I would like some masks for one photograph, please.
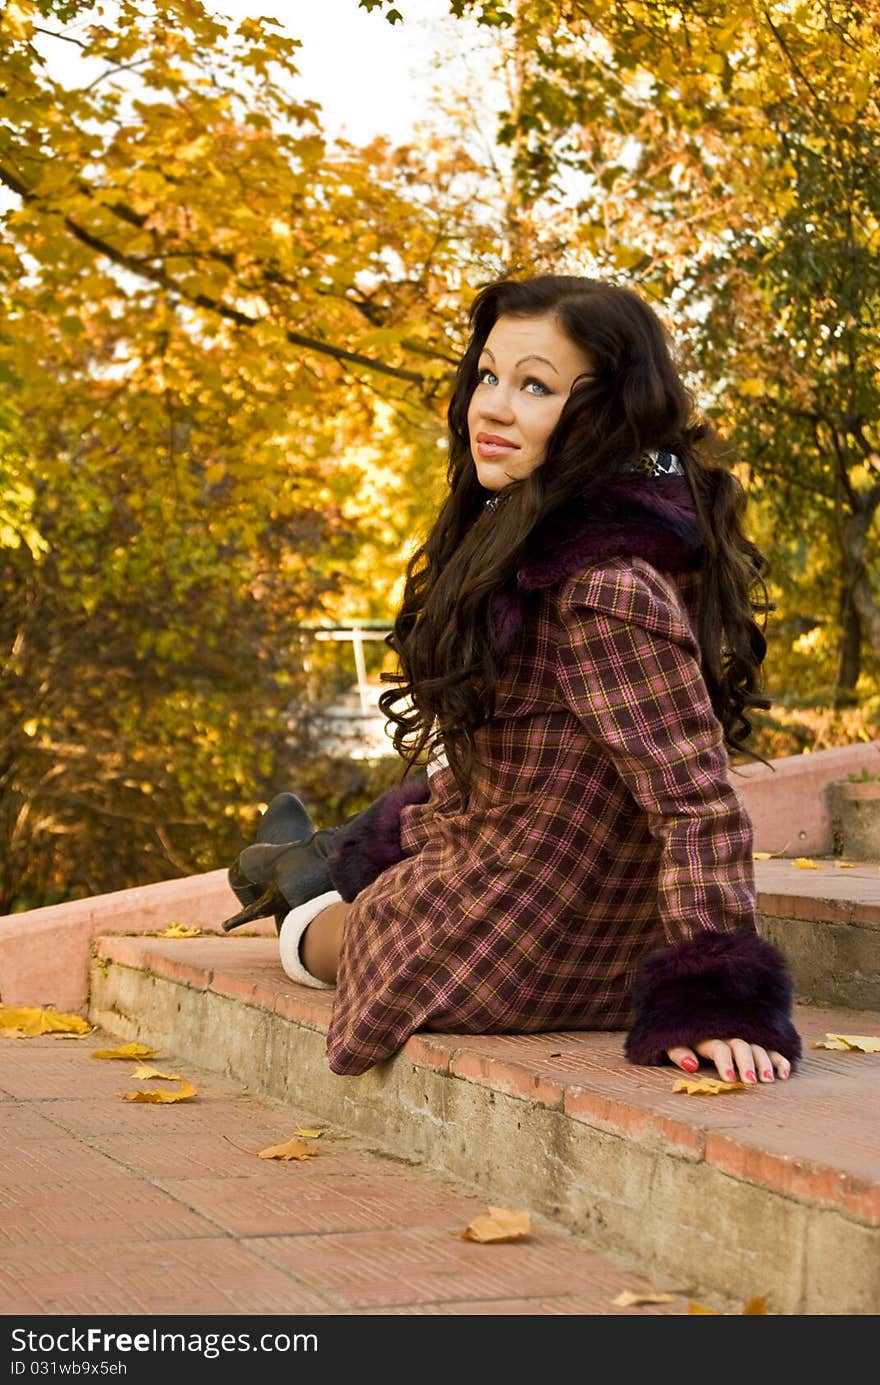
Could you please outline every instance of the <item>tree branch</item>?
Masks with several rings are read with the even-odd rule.
[[[241,326],[253,328],[261,321],[205,294],[191,294],[163,271],[131,257],[78,224],[71,217],[63,216],[64,225],[77,240],[135,275],[153,282],[181,299]],[[425,388],[426,378],[419,372],[389,365],[359,353],[345,349],[286,328],[285,335],[290,343],[329,357],[341,363],[353,365]],[[5,167],[0,166],[0,181],[29,203],[39,200],[22,179]],[[114,206],[110,209],[137,226],[140,220],[139,215],[128,208]]]

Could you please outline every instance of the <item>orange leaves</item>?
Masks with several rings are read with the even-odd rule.
[[[767,1315],[767,1296],[761,1296],[750,1299],[742,1309],[741,1315]],[[710,1308],[695,1302],[690,1302],[688,1310],[690,1315],[720,1315],[718,1310]]]
[[[810,1047],[814,1048],[848,1052],[873,1053],[880,1053],[880,1036],[861,1036],[826,1033],[824,1041],[811,1042]]]
[[[181,1085],[176,1091],[161,1089],[146,1089],[123,1092],[119,1091],[115,1094],[126,1102],[154,1104],[170,1104],[190,1100],[197,1095],[197,1091],[189,1081],[177,1073],[168,1073],[147,1064],[139,1064],[133,1069],[132,1078],[141,1081],[157,1080],[166,1081],[180,1081]],[[98,1059],[114,1061],[130,1061],[134,1059],[153,1058],[158,1056],[158,1051],[139,1043],[129,1042],[114,1049],[94,1050],[91,1056]]]
[[[88,1021],[77,1015],[60,1013],[53,1010],[36,1007],[15,1007],[0,1003],[0,1035],[11,1038],[23,1038],[49,1034],[84,1036],[93,1030]]]
[[[294,1136],[285,1143],[269,1147],[259,1152],[258,1157],[262,1159],[275,1159],[285,1161],[301,1161],[314,1157],[315,1152],[305,1140]]]
[[[141,1044],[131,1042],[110,1050],[94,1050],[91,1056],[96,1059],[113,1060],[127,1060],[143,1058],[152,1058],[157,1056],[158,1050],[151,1049]]]
[[[673,1088],[673,1093],[682,1093],[690,1095],[717,1095],[740,1090],[748,1090],[743,1082],[727,1082],[717,1079],[706,1077],[694,1079],[681,1079],[676,1081]]]
[[[484,1243],[496,1243],[518,1241],[530,1235],[530,1214],[526,1211],[489,1205],[486,1214],[475,1217],[460,1235],[462,1239]]]
[[[175,922],[170,924],[163,930],[156,932],[153,936],[169,938],[188,938],[200,936],[202,930],[196,927],[188,927],[179,923]]]
[[[179,1089],[175,1091],[171,1091],[159,1089],[148,1089],[117,1093],[123,1101],[156,1104],[168,1104],[192,1099],[197,1093],[195,1088],[187,1081],[183,1080]]]

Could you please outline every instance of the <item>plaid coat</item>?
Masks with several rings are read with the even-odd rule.
[[[756,936],[751,823],[730,782],[728,757],[702,676],[692,620],[699,589],[700,539],[686,480],[640,477],[552,535],[538,535],[535,559],[523,562],[514,591],[500,598],[494,611],[500,647],[507,651],[493,720],[476,735],[480,765],[465,812],[449,768],[397,788],[341,829],[329,862],[331,878],[350,903],[326,1052],[333,1072],[355,1075],[395,1053],[415,1029],[476,1033],[630,1027],[627,1050],[632,1062],[660,1062],[670,1043],[736,1035],[798,1057],[800,1044],[790,1024],[791,987],[782,955]]]

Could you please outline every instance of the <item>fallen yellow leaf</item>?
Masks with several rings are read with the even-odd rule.
[[[861,1036],[826,1033],[826,1043],[812,1043],[811,1047],[832,1049],[843,1051],[855,1051],[865,1053],[880,1053],[880,1036]]]
[[[259,1152],[260,1159],[276,1159],[285,1161],[296,1160],[304,1160],[315,1157],[315,1152],[304,1140],[293,1137],[285,1143],[267,1148]]]
[[[820,869],[820,866],[816,862],[809,858],[795,858],[794,865],[800,869]]]
[[[149,1065],[141,1064],[136,1067],[132,1073],[132,1078],[136,1080],[143,1080],[158,1079],[174,1081],[179,1081],[183,1080],[180,1074],[167,1073],[160,1070]]]
[[[743,1082],[727,1082],[707,1077],[696,1079],[680,1079],[674,1084],[673,1092],[694,1095],[714,1095],[734,1091],[747,1089]]]
[[[752,1298],[747,1302],[741,1311],[741,1315],[765,1315],[767,1311],[766,1305],[767,1301],[766,1296]],[[691,1301],[688,1308],[689,1314],[710,1315],[721,1315],[719,1311]]]
[[[665,1303],[674,1301],[675,1296],[670,1294],[646,1292],[642,1293],[624,1289],[612,1302],[616,1306],[627,1307],[645,1304]]]
[[[835,862],[836,868],[841,869],[845,869],[854,868],[855,863],[848,861],[839,860]]]
[[[93,1026],[80,1016],[62,1013],[38,1007],[15,1007],[0,1003],[0,1031],[14,1031],[14,1037],[30,1037],[50,1033],[66,1033],[85,1034],[91,1032]]]
[[[298,1128],[293,1132],[295,1136],[306,1140],[310,1139],[312,1140],[320,1138],[323,1133],[322,1129],[310,1129]]]
[[[188,1082],[184,1080],[177,1091],[155,1090],[140,1090],[116,1094],[126,1101],[158,1104],[173,1103],[190,1099],[197,1095],[196,1089]]]
[[[137,1043],[128,1043],[111,1050],[95,1050],[92,1054],[92,1058],[128,1060],[142,1058],[152,1058],[158,1056],[158,1051]]]
[[[517,1241],[529,1235],[530,1231],[530,1214],[526,1211],[489,1205],[487,1209],[488,1215],[477,1215],[461,1234],[463,1239],[484,1243],[493,1243]]]
[[[753,854],[753,859],[758,860],[768,860],[772,859],[772,852],[756,851]]]
[[[172,923],[163,930],[156,933],[155,936],[161,937],[178,938],[189,938],[201,935],[201,930],[196,927],[189,927],[176,923]]]

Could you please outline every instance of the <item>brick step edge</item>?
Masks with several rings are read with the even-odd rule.
[[[802,1074],[783,1087],[703,1100],[673,1095],[670,1069],[634,1069],[623,1062],[621,1034],[573,1034],[475,1037],[416,1034],[396,1058],[357,1078],[338,1077],[327,1067],[324,1042],[332,999],[325,993],[298,987],[281,974],[274,945],[266,940],[103,938],[92,967],[90,1019],[124,1041],[137,1040],[233,1078],[254,1093],[305,1106],[400,1157],[411,1158],[557,1220],[599,1248],[633,1261],[650,1280],[698,1281],[720,1296],[751,1298],[772,1288],[783,1314],[874,1314],[880,1311],[880,1182],[869,1171],[866,1152],[880,1144],[879,1059],[824,1052],[809,1053]],[[880,1015],[815,1010],[799,1018],[815,1031],[849,1025],[843,1032],[878,1032]],[[852,1167],[833,1161],[834,1132],[844,1141],[862,1118],[865,1128],[854,1133]],[[799,1128],[801,1149],[793,1155],[790,1134]]]

